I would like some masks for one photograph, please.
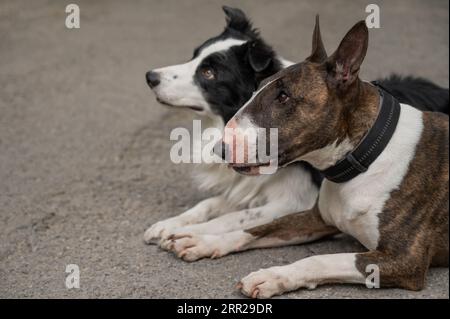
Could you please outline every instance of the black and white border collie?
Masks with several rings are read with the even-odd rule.
[[[259,85],[261,81],[293,63],[282,58],[264,41],[243,12],[236,8],[223,7],[227,22],[225,30],[219,35],[208,40],[195,49],[193,57],[189,62],[152,70],[146,74],[147,83],[151,87],[160,103],[174,107],[191,109],[202,119],[202,130],[211,127],[223,129],[225,124],[252,95]],[[224,164],[203,164],[195,164],[195,177],[201,189],[208,190],[214,189],[220,195],[206,199],[180,215],[158,222],[146,230],[144,237],[145,242],[152,243],[159,242],[162,248],[168,248],[171,239],[178,234],[219,234],[261,225],[288,214],[310,209],[316,201],[321,178],[309,165],[301,163],[288,166],[278,170],[275,174],[250,177],[238,174]],[[395,76],[378,82],[402,102],[413,105],[418,108],[444,112],[448,114],[448,90],[442,89],[428,81],[411,77],[403,78]],[[195,251],[188,255],[179,256],[187,260],[195,260]],[[221,256],[212,254],[215,258]]]

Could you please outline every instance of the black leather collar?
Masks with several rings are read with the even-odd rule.
[[[380,97],[380,106],[378,115],[373,125],[355,149],[347,154],[344,159],[341,160],[333,166],[321,171],[325,178],[336,183],[342,183],[350,180],[362,173],[368,170],[369,166],[373,163],[386,147],[395,131],[400,114],[400,104],[394,97],[381,87],[378,83],[373,83],[378,86]]]

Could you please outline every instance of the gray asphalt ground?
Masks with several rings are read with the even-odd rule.
[[[157,104],[144,79],[145,72],[152,68],[186,61],[200,42],[220,32],[225,24],[221,4],[239,6],[250,15],[266,40],[288,59],[300,61],[308,56],[315,13],[320,13],[323,35],[328,52],[334,50],[345,32],[358,20],[364,18],[366,1],[226,1],[73,1],[81,7],[81,30],[69,30],[64,27],[66,1],[3,1],[0,6],[0,297],[7,298],[220,298],[240,298],[235,286],[239,279],[256,269],[289,263],[313,254],[359,251],[361,246],[348,237],[301,246],[245,252],[220,259],[186,263],[154,246],[146,246],[142,240],[143,231],[154,222],[180,213],[208,195],[196,190],[189,177],[190,165],[173,165],[169,159],[171,129],[179,126],[192,127],[192,118],[188,112],[170,110]],[[363,78],[372,79],[394,72],[424,76],[448,88],[449,34],[448,1],[397,0],[393,1],[376,1],[381,7],[381,30],[371,30],[370,48],[363,70]],[[282,296],[289,298],[449,298],[449,269],[433,269],[429,272],[426,290],[415,292],[393,289],[372,290],[355,286],[324,286],[312,291],[303,290]],[[81,289],[68,290],[65,286],[66,264],[78,264],[81,272]]]

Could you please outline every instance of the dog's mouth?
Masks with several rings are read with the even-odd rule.
[[[265,167],[269,167],[271,163],[238,163],[240,164],[235,163],[231,163],[227,165],[233,169],[237,172],[244,175],[254,176],[259,175],[261,174],[260,169]]]
[[[161,104],[167,106],[179,108],[181,109],[188,108],[197,112],[201,112],[204,110],[203,108],[199,106],[185,105],[175,105],[167,102],[163,100],[158,97],[157,96],[157,101]]]

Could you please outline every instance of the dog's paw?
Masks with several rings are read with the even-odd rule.
[[[204,229],[202,224],[185,224],[187,225],[182,225],[178,227],[169,228],[162,232],[160,237],[159,238],[161,239],[159,243],[161,248],[166,249],[166,245],[163,244],[168,240],[166,239],[177,237],[184,237],[185,235],[198,234],[202,234],[204,233]]]
[[[264,269],[254,272],[243,278],[238,284],[237,288],[245,295],[252,298],[269,298],[276,295],[280,295],[288,291],[293,290],[290,280],[287,275],[288,274],[283,274],[279,271],[279,267],[271,267],[273,268]]]
[[[183,226],[184,224],[179,220],[175,218],[169,218],[171,219],[164,220],[156,223],[146,230],[144,234],[144,239],[145,243],[150,244],[156,244],[162,239],[166,238],[172,234],[173,230]]]
[[[173,235],[160,243],[161,248],[171,251],[177,255],[180,258],[186,261],[192,262],[204,258],[218,258],[227,253],[223,251],[217,236],[213,235],[204,235],[198,234],[186,233],[182,234]]]

